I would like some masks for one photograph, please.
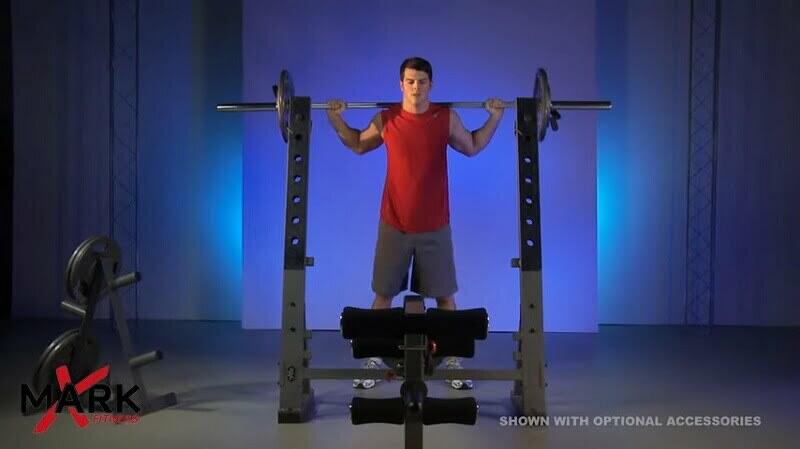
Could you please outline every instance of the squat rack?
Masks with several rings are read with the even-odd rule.
[[[510,396],[517,414],[521,416],[542,416],[546,415],[542,277],[539,142],[543,140],[547,127],[557,131],[558,109],[602,110],[612,108],[608,101],[551,101],[548,81],[544,69],[538,69],[533,97],[519,97],[513,104],[516,108],[516,124],[518,177],[519,257],[511,259],[511,266],[520,270],[520,309],[518,330],[512,334],[517,346],[512,355],[516,366],[512,369],[480,369],[440,370],[425,376],[425,380],[464,378],[477,380],[514,381]],[[278,123],[288,149],[282,306],[281,361],[279,367],[280,396],[278,423],[301,423],[313,418],[315,409],[311,379],[371,379],[385,378],[393,374],[391,369],[321,368],[309,366],[312,354],[307,343],[313,336],[306,326],[305,300],[306,268],[314,266],[314,259],[306,254],[308,182],[310,155],[311,110],[313,106],[310,97],[295,96],[291,78],[285,70],[281,75],[279,85],[272,88],[279,100],[276,104],[252,104],[242,103],[218,105],[217,110],[231,112],[262,111],[279,111]],[[370,107],[384,107],[375,103]]]

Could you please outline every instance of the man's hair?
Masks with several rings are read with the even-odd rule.
[[[433,81],[432,68],[431,64],[426,60],[422,58],[418,57],[410,57],[403,61],[400,67],[400,79],[402,82],[403,78],[405,69],[407,68],[426,72],[431,82]]]

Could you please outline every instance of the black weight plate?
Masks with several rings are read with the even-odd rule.
[[[93,239],[91,238],[84,241],[76,247],[68,261],[67,266],[65,272],[65,280],[66,292],[69,299],[76,301],[74,290],[74,286],[70,285],[70,273],[72,272],[74,264],[78,257],[78,254],[82,253],[87,245],[91,243]]]
[[[57,367],[61,365],[68,365],[70,372],[70,376],[73,382],[77,383],[97,368],[99,357],[99,345],[96,339],[90,334],[85,338],[80,348],[76,347],[79,342],[79,328],[66,331],[54,340],[42,354],[35,369],[32,385],[34,391],[38,394],[48,385],[52,385],[58,391],[58,383],[55,372]]]
[[[101,236],[88,239],[77,248],[70,260],[66,277],[70,296],[78,305],[86,306],[84,298],[88,296],[100,298],[100,291],[89,292],[88,289],[93,283],[95,276],[102,276],[101,257],[109,257],[112,262],[113,276],[117,274],[121,257],[121,251],[116,242],[107,237]],[[82,291],[82,295],[78,295],[78,291]]]
[[[278,126],[284,141],[288,143],[289,133],[288,127],[291,114],[291,103],[294,96],[294,91],[293,82],[291,76],[287,70],[282,70],[278,81],[276,99],[277,118]]]
[[[51,342],[41,355],[37,363],[34,373],[32,384],[36,393],[40,392],[40,388],[41,386],[38,380],[41,376],[42,368],[49,354],[53,352],[58,347],[62,346],[63,342],[79,331],[76,327],[75,329],[71,329],[63,333]]]
[[[550,125],[550,119],[552,104],[550,88],[546,71],[542,68],[538,68],[536,75],[533,96],[538,101],[537,106],[536,121],[538,137],[540,142],[544,140],[547,129]]]

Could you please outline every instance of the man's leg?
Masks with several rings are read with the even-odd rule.
[[[413,252],[409,242],[408,234],[399,231],[380,221],[373,266],[372,289],[375,295],[372,305],[372,309],[385,309],[391,306],[393,296],[406,289],[406,279]]]
[[[372,287],[375,294],[371,309],[387,309],[391,307],[393,296],[397,295],[399,291],[405,290],[405,287],[400,285],[407,273],[412,256],[412,250],[408,243],[407,235],[380,221],[374,261]],[[354,379],[353,387],[370,389],[378,383],[373,379]],[[363,368],[380,368],[383,363],[382,358],[372,357],[364,361]]]
[[[444,310],[456,310],[455,294],[458,288],[456,280],[453,248],[450,228],[447,226],[439,230],[422,235],[418,235],[415,244],[414,270],[415,276],[412,280],[413,290],[436,298],[437,307]],[[473,382],[468,379],[454,379],[446,381],[453,389],[469,389],[473,388]],[[446,369],[461,369],[460,360],[456,357],[446,357],[444,361]]]
[[[437,306],[439,309],[448,310],[456,310],[456,305],[454,295],[442,297],[436,297]],[[462,379],[454,379],[446,381],[453,389],[472,389],[474,386],[472,380],[468,379],[460,380]],[[460,359],[456,357],[446,357],[444,361],[445,367],[447,369],[460,369],[462,368]]]
[[[437,306],[439,309],[450,310],[456,310],[456,304],[454,295],[443,297],[436,297]]]
[[[372,305],[372,309],[386,309],[390,308],[393,298],[381,295],[376,293]]]
[[[371,309],[389,309],[393,298],[381,295],[376,292]],[[353,388],[362,389],[369,389],[374,387],[379,380],[371,379],[353,379]],[[381,357],[370,357],[362,363],[362,368],[381,368],[383,361]]]

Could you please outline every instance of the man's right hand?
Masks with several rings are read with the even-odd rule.
[[[327,107],[326,112],[330,122],[336,133],[346,147],[352,150],[359,155],[364,154],[378,147],[383,143],[381,135],[381,117],[380,112],[375,115],[366,129],[362,131],[350,127],[346,122],[342,116],[342,112],[347,108],[345,102],[339,99],[332,99],[327,102]]]
[[[337,99],[332,99],[327,102],[328,108],[326,112],[330,120],[332,120],[335,118],[341,118],[341,114],[346,108],[346,104],[343,100]]]

